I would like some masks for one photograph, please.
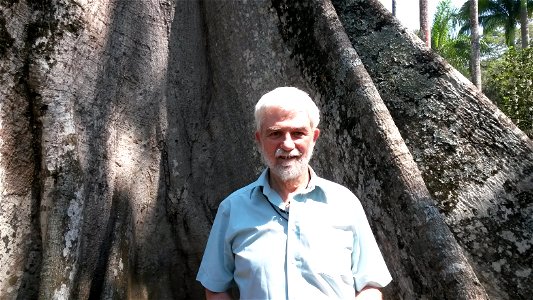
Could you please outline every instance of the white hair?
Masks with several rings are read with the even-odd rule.
[[[260,130],[263,114],[266,109],[274,107],[285,109],[294,109],[306,111],[308,113],[310,122],[312,128],[316,128],[318,126],[320,119],[320,114],[319,109],[307,93],[295,87],[279,87],[263,95],[256,104],[254,116],[255,116],[256,129]]]

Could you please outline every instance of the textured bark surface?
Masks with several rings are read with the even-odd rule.
[[[312,163],[319,174],[348,186],[360,197],[395,280],[384,291],[388,299],[438,298],[481,299],[488,294],[519,299],[530,293],[531,239],[532,143],[482,95],[395,23],[380,5],[373,1],[346,1],[334,8],[329,1],[303,1],[53,0],[31,1],[0,1],[0,96],[0,299],[202,299],[203,289],[194,279],[218,204],[229,192],[254,180],[263,167],[253,144],[253,105],[263,93],[283,84],[301,87],[315,97],[323,113],[322,135]],[[517,288],[513,295],[508,289],[513,283]]]
[[[385,298],[436,298],[481,299],[486,296],[468,262],[436,209],[414,161],[379,94],[345,32],[333,6],[327,2],[309,6],[293,1],[283,1],[275,4],[282,19],[282,33],[292,47],[304,74],[319,89],[324,118],[325,133],[322,138],[326,140],[328,145],[342,145],[328,149],[318,150],[318,163],[326,173],[356,191],[371,218],[379,243],[388,258],[387,263],[391,267],[395,281],[384,290]],[[412,260],[399,258],[417,258]]]
[[[439,57],[424,48],[420,41],[401,26],[378,4],[372,5],[365,1],[335,1],[337,11],[351,40],[387,106],[399,130],[415,160],[428,188],[450,228],[468,256],[477,275],[492,299],[527,299],[533,292],[532,270],[533,260],[533,223],[531,217],[533,213],[533,144],[524,134],[466,79]]]
[[[29,71],[27,38],[30,34],[24,29],[33,21],[33,11],[25,4],[7,4],[7,8],[2,7],[0,18],[0,55],[1,59],[0,74],[0,190],[0,298],[10,299],[18,296],[22,298],[35,298],[39,283],[40,262],[42,255],[39,218],[40,189],[38,179],[40,172],[41,148],[39,142],[41,134],[35,114],[35,99],[28,82]]]

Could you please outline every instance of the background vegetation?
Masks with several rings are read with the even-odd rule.
[[[526,34],[527,40],[523,39],[524,35],[522,26],[526,26],[525,33],[531,33],[531,22],[524,22],[520,15],[524,13],[530,18],[533,5],[533,0],[478,0],[479,23],[483,30],[480,40],[481,63],[483,87],[483,92],[522,130],[530,137],[533,137],[533,52],[530,46],[530,35]],[[453,8],[450,0],[443,0],[438,4],[431,31],[431,47],[468,78],[471,78],[470,58],[471,46],[469,13],[470,1],[466,1],[461,8]]]

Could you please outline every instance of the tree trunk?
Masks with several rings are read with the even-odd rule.
[[[505,32],[506,44],[508,47],[509,48],[514,48],[516,45],[516,24],[515,20],[507,20],[508,23],[505,29]]]
[[[484,299],[487,294],[523,298],[532,293],[526,266],[531,265],[531,226],[527,218],[532,210],[533,145],[490,101],[400,27],[377,1],[326,1],[252,1],[102,0],[73,2],[65,0],[31,1],[2,1],[0,20],[1,53],[0,164],[1,209],[0,214],[0,299],[202,299],[204,290],[194,279],[218,204],[228,193],[254,180],[263,167],[253,143],[253,107],[259,96],[277,86],[294,85],[309,91],[323,111],[322,134],[312,163],[319,174],[349,187],[360,197],[395,281],[384,290],[387,299],[437,298]]]
[[[533,283],[530,274],[533,263],[533,228],[530,217],[533,210],[533,142],[522,132],[488,99],[465,78],[439,57],[420,45],[418,39],[398,26],[395,21],[384,16],[385,9],[381,5],[359,1],[351,1],[346,4],[342,1],[335,1],[337,12],[352,43],[390,112],[419,169],[430,192],[446,222],[465,251],[478,277],[492,299],[527,299],[533,292]]]
[[[431,47],[431,32],[429,16],[428,11],[428,0],[419,0],[419,10],[420,32],[420,36],[427,47]]]
[[[529,46],[529,26],[528,13],[527,0],[520,0],[520,15],[521,37],[521,44],[523,50]]]
[[[481,91],[482,89],[481,77],[480,56],[480,36],[479,32],[478,11],[478,0],[469,0],[470,4],[470,17],[471,39],[471,45],[470,66],[470,70],[472,81],[477,88]]]

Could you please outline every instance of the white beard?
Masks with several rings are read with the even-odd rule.
[[[298,157],[285,162],[277,163],[277,160],[269,161],[261,150],[262,157],[265,164],[269,167],[271,172],[278,177],[284,182],[296,179],[304,174],[308,171],[309,162],[312,156],[314,145],[311,145],[308,150],[306,155],[301,155],[299,151],[295,149],[290,153],[285,152],[284,154],[282,150],[280,154],[276,153],[276,157],[283,156],[289,156]]]

